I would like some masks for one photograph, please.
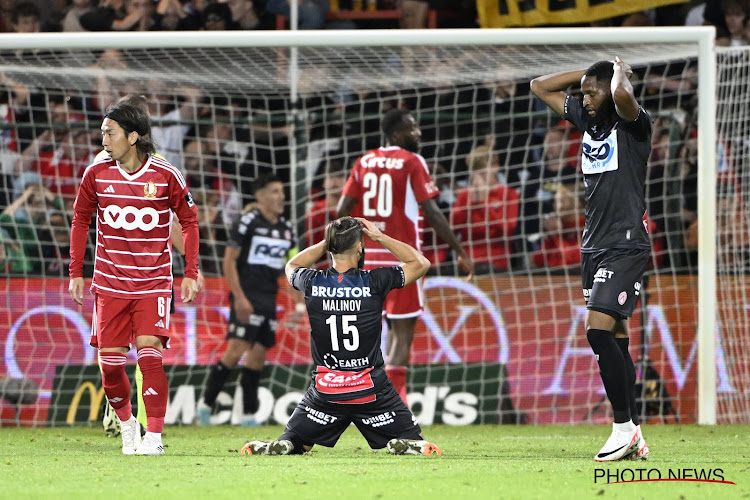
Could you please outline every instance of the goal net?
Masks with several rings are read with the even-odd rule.
[[[480,33],[460,32],[462,42],[447,46],[437,35],[420,32],[399,46],[375,33],[331,33],[329,47],[297,33],[244,34],[242,43],[210,34],[196,42],[169,36],[124,38],[86,37],[85,49],[5,44],[0,56],[0,111],[3,214],[1,224],[5,304],[0,310],[0,340],[4,355],[0,370],[2,424],[53,425],[99,421],[102,398],[95,352],[87,345],[93,300],[78,309],[67,294],[67,265],[71,204],[82,170],[99,150],[102,109],[126,93],[146,95],[159,152],[186,174],[201,217],[201,262],[207,285],[195,304],[178,304],[173,319],[172,347],[165,355],[171,391],[167,423],[190,424],[210,366],[222,355],[228,314],[227,286],[220,274],[227,232],[233,220],[253,198],[249,187],[258,175],[273,171],[285,181],[289,216],[298,227],[302,246],[318,240],[344,180],[357,156],[384,143],[378,127],[382,113],[396,106],[412,110],[422,129],[421,151],[441,192],[437,202],[479,267],[476,279],[464,281],[447,246],[426,227],[423,249],[434,265],[425,283],[426,304],[415,334],[409,378],[409,402],[421,423],[609,423],[609,408],[585,334],[578,251],[582,217],[579,134],[529,93],[530,78],[619,57],[633,65],[636,97],[654,119],[653,146],[646,189],[653,253],[636,312],[630,322],[631,354],[637,365],[639,409],[646,421],[699,421],[700,346],[709,345],[716,364],[715,390],[718,422],[746,422],[750,413],[748,347],[748,172],[748,51],[719,52],[717,123],[699,128],[698,81],[705,67],[698,63],[698,44],[666,33],[658,43],[561,43],[577,39],[564,29],[559,43],[518,42],[501,33],[504,43],[472,42]],[[283,280],[278,302],[277,346],[270,350],[263,377],[257,421],[284,424],[310,380],[309,324],[289,322],[294,302]],[[717,314],[715,331],[699,336],[699,246],[701,233],[716,231],[717,291],[710,299]],[[237,422],[241,399],[233,376],[216,403],[215,423]],[[716,223],[702,222],[699,193],[706,170],[716,177]],[[698,134],[717,127],[716,168],[699,164]],[[475,186],[481,176],[504,188],[503,200],[489,199]],[[341,36],[355,41],[342,48]]]

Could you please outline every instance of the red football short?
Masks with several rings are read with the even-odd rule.
[[[390,291],[386,297],[384,304],[384,310],[387,318],[394,319],[418,317],[423,309],[423,291],[422,289],[423,279],[420,279],[415,282],[401,289],[395,289]]]
[[[164,348],[168,348],[170,313],[170,297],[147,297],[136,299],[123,299],[100,294],[96,294],[95,308],[90,341],[91,346],[98,348],[124,347],[128,348],[132,347],[134,337],[145,335],[151,335],[160,338]]]

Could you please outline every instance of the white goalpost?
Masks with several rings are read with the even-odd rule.
[[[657,218],[663,259],[656,256],[634,329],[640,331],[630,350],[640,356],[643,414],[664,419],[675,402],[677,417],[706,425],[747,420],[747,396],[730,394],[750,389],[747,346],[726,337],[746,338],[747,312],[721,313],[731,308],[721,286],[745,299],[747,268],[717,252],[717,178],[722,172],[725,133],[717,135],[718,114],[738,106],[745,88],[719,88],[748,66],[744,58],[720,51],[718,64],[713,27],[653,28],[266,31],[0,34],[0,88],[14,117],[0,126],[10,138],[3,146],[3,173],[12,179],[62,176],[39,151],[46,149],[71,156],[71,165],[84,163],[94,143],[77,143],[77,129],[95,133],[105,104],[128,92],[144,92],[159,104],[150,110],[168,158],[191,177],[207,221],[204,237],[219,242],[232,218],[249,199],[248,186],[260,172],[280,172],[288,183],[289,216],[307,236],[306,220],[326,193],[324,178],[332,172],[348,172],[356,157],[379,143],[378,117],[389,106],[412,108],[424,131],[423,153],[445,197],[449,218],[456,195],[470,183],[471,152],[483,144],[498,155],[504,182],[519,193],[518,220],[507,235],[486,242],[488,250],[502,244],[510,248],[507,268],[492,268],[472,283],[464,283],[437,242],[425,246],[446,261],[426,283],[427,309],[420,321],[412,362],[419,367],[410,381],[411,399],[421,423],[547,423],[602,422],[604,394],[587,346],[578,345],[583,302],[576,267],[534,264],[543,243],[544,210],[531,202],[545,192],[538,206],[553,207],[554,192],[542,181],[533,186],[530,178],[544,163],[550,128],[560,133],[560,160],[575,169],[575,133],[532,99],[525,86],[533,76],[582,67],[619,55],[639,73],[637,98],[658,121],[663,157],[653,159],[661,174],[648,184]],[[90,311],[74,311],[66,299],[66,273],[32,266],[9,274],[4,287],[9,304],[0,313],[0,338],[6,353],[0,376],[32,378],[39,389],[39,399],[19,416],[38,425],[80,422],[85,383],[90,381],[91,413],[97,409],[95,378],[83,368],[90,353],[80,354],[79,329],[65,317],[90,320]],[[168,423],[191,423],[206,371],[194,366],[214,363],[226,331],[227,302],[219,265],[223,251],[219,245],[201,254],[209,277],[207,293],[197,307],[178,306],[176,349],[169,359],[174,369]],[[283,321],[292,300],[283,292],[279,302],[279,343],[261,383],[261,422],[283,422],[305,383],[309,356],[304,331]],[[67,354],[56,351],[41,368],[23,357],[57,342],[70,344]],[[697,130],[697,171],[694,178],[682,172],[693,128]],[[680,218],[689,197],[701,224],[694,247],[682,243],[696,218]],[[655,367],[663,391],[646,397],[648,367]],[[227,423],[242,399],[227,393],[221,401]],[[750,143],[750,127],[732,125],[736,144]],[[25,149],[47,128],[53,138],[33,151]],[[726,111],[720,123],[746,123],[746,116]],[[474,239],[470,220],[457,230],[468,245]],[[19,105],[17,87],[24,86],[32,97]],[[8,238],[18,238],[20,223],[11,221]],[[747,233],[747,219],[733,230],[735,236]],[[734,270],[732,276],[717,269],[717,260]],[[697,70],[697,85],[680,84]],[[683,195],[692,181],[698,190],[691,196]],[[554,185],[580,185],[573,177]],[[727,159],[742,153],[728,146]],[[0,407],[5,422],[12,409]],[[23,313],[35,307],[35,319]],[[37,337],[41,327],[50,337]]]

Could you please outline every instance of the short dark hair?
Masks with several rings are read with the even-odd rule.
[[[354,218],[345,216],[331,222],[327,225],[325,234],[326,250],[333,254],[340,254],[356,245],[356,243],[361,241],[363,236],[362,226],[361,222]]]
[[[104,116],[118,123],[121,128],[125,131],[126,135],[134,131],[138,133],[139,137],[136,143],[136,147],[139,154],[143,155],[148,154],[154,154],[156,148],[151,135],[151,121],[147,113],[140,107],[124,102],[118,102],[108,107]]]
[[[272,173],[268,173],[258,177],[253,184],[253,193],[256,193],[260,190],[264,188],[271,183],[276,182],[283,183],[283,181],[276,175]]]
[[[584,76],[588,76],[595,77],[597,82],[602,82],[611,81],[614,75],[614,66],[612,61],[600,61],[590,66],[586,71]]]
[[[21,17],[34,17],[39,21],[41,17],[41,12],[38,6],[31,2],[20,2],[13,11],[11,20],[13,24],[17,24]]]
[[[324,172],[326,177],[346,176],[347,173],[344,167],[344,163],[340,160],[329,160],[324,167]]]
[[[412,114],[409,110],[394,108],[385,113],[381,121],[381,129],[386,138],[390,138],[397,132],[406,125],[405,118]]]

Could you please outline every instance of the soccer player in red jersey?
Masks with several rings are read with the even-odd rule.
[[[420,223],[423,216],[435,231],[457,254],[459,266],[473,276],[474,264],[461,246],[435,201],[439,191],[431,177],[424,158],[417,153],[421,134],[418,124],[408,110],[394,109],[387,112],[381,120],[381,127],[388,145],[370,151],[356,161],[345,186],[337,211],[338,218],[349,215],[366,218],[387,235],[421,250],[422,233]],[[416,322],[423,308],[422,280],[401,289],[395,290],[387,296],[384,307],[389,326],[386,349],[387,361],[386,371],[401,398],[406,402],[406,374]],[[365,270],[400,264],[390,252],[377,243],[367,242]]]
[[[168,396],[168,384],[162,361],[162,350],[168,346],[170,301],[172,292],[171,231],[174,215],[178,217],[182,225],[186,256],[185,277],[181,284],[181,297],[184,302],[194,301],[197,291],[199,234],[196,207],[181,173],[166,161],[155,157],[149,118],[140,108],[119,102],[107,110],[101,128],[103,146],[110,156],[92,164],[85,170],[75,203],[71,234],[70,293],[76,303],[82,304],[84,283],[82,272],[88,230],[93,212],[97,211],[97,235],[94,274],[91,290],[95,295],[95,311],[92,330],[91,345],[99,349],[105,394],[122,423],[123,454],[162,455],[164,451],[161,439]],[[130,399],[131,385],[125,373],[126,358],[134,335],[137,349],[138,364],[143,374],[144,400],[147,413],[147,433],[141,441],[138,423],[132,414]]]

